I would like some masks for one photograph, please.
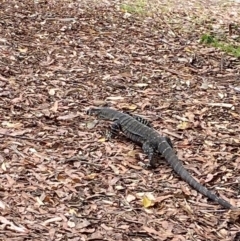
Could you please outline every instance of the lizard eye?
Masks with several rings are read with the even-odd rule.
[[[91,109],[88,109],[86,112],[87,115],[91,115],[92,113]]]

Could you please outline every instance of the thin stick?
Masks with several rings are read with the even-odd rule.
[[[25,137],[20,136],[16,135],[16,136],[4,133],[0,133],[0,135],[5,136],[12,138],[22,139],[23,140],[27,140],[41,142],[46,142],[43,140],[37,139]]]

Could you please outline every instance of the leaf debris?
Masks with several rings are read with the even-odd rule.
[[[1,117],[0,139],[1,183],[0,220],[2,233],[6,240],[147,240],[217,240],[232,241],[239,236],[239,213],[226,211],[195,192],[174,174],[168,165],[161,163],[160,167],[153,171],[142,168],[146,161],[141,149],[121,136],[109,141],[102,136],[109,124],[88,118],[85,111],[88,107],[105,105],[146,116],[157,130],[170,135],[179,157],[195,177],[236,206],[240,206],[238,191],[239,175],[239,110],[239,59],[226,53],[223,48],[200,44],[200,37],[208,33],[225,39],[231,46],[238,44],[239,6],[233,2],[200,1],[191,0],[187,3],[174,0],[152,1],[148,0],[98,1],[87,0],[77,1],[3,1],[1,2],[0,73],[0,99]]]

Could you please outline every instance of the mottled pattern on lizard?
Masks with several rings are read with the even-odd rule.
[[[167,138],[162,136],[155,130],[142,123],[135,118],[129,115],[107,107],[101,107],[97,108],[88,109],[87,114],[91,115],[95,115],[99,118],[107,120],[114,121],[111,128],[114,136],[119,130],[128,138],[137,143],[141,145],[144,152],[148,157],[151,166],[156,167],[155,159],[153,156],[155,152],[163,155],[167,162],[180,177],[197,191],[226,208],[231,209],[236,209],[229,202],[219,197],[202,185],[192,177],[190,173],[186,170],[182,163],[178,158],[175,153],[172,147]]]

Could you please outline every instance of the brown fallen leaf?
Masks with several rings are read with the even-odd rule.
[[[134,195],[128,194],[126,198],[127,202],[129,202],[129,203],[133,201],[134,200],[136,200],[136,197]]]
[[[54,105],[49,109],[55,113],[57,112],[58,106],[58,101],[56,101],[55,100]]]
[[[152,228],[145,226],[143,226],[142,229],[151,234],[153,234],[159,237],[159,240],[163,241],[168,239],[169,238],[173,237],[173,233],[170,231],[162,229],[164,228],[159,228],[159,230],[158,231]]]
[[[75,222],[68,220],[67,225],[69,226],[67,227],[74,228],[76,226]]]
[[[22,101],[23,100],[23,96],[21,92],[20,96],[11,100],[11,103],[16,104]]]
[[[45,205],[44,204],[40,198],[38,196],[36,199],[38,204],[41,206]]]
[[[95,120],[87,122],[86,126],[87,126],[88,129],[92,129],[98,124],[98,120]]]
[[[70,120],[75,118],[81,115],[78,113],[70,113],[70,114],[62,116],[57,117],[57,120]]]
[[[48,219],[43,222],[42,221],[42,225],[46,226],[50,224],[51,223],[59,222],[63,220],[62,219],[61,217],[56,217]]]
[[[6,210],[6,206],[7,206],[4,202],[0,200],[0,209],[4,210],[5,208]]]
[[[13,128],[18,129],[22,127],[23,125],[23,124],[18,122],[14,123],[9,122],[7,121],[3,121],[2,124],[2,126],[6,126],[8,128]]]
[[[156,197],[155,200],[156,203],[161,203],[163,200],[168,199],[173,197],[173,195],[168,195],[164,196]]]
[[[214,175],[213,175],[209,173],[208,175],[207,173],[207,178],[206,176],[205,181],[206,183],[211,181],[214,177]]]
[[[80,229],[85,228],[91,225],[91,223],[87,220],[86,219],[80,222],[77,222],[75,227],[76,229]]]

